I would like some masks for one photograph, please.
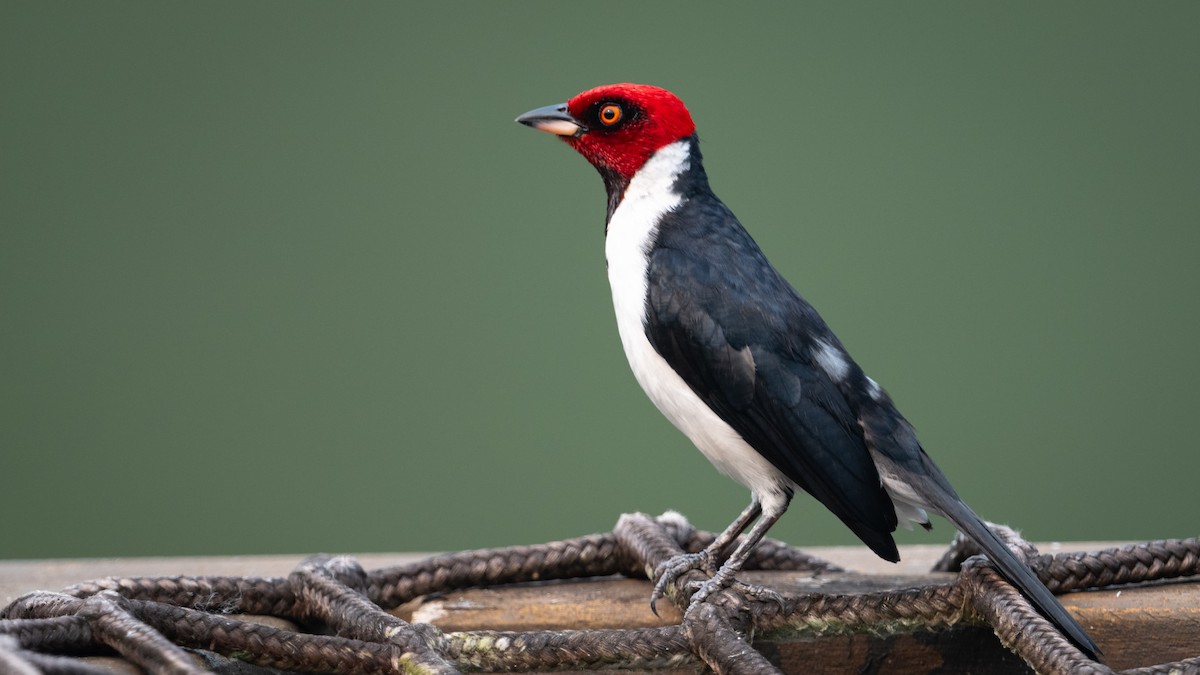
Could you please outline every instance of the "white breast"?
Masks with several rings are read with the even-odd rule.
[[[685,140],[660,148],[631,180],[622,200],[609,221],[606,242],[608,272],[620,338],[634,376],[650,399],[671,423],[684,433],[719,470],[752,490],[767,507],[783,501],[783,488],[792,484],[782,474],[745,442],[739,434],[712,411],[654,349],[645,335],[645,319],[648,255],[661,217],[679,206],[682,198],[672,190],[676,177],[688,167],[689,148]]]

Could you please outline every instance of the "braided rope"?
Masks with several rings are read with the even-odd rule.
[[[477,550],[432,557],[418,562],[372,571],[367,576],[367,597],[384,608],[392,608],[423,595],[467,588],[528,581],[604,576],[628,571],[632,561],[612,533],[594,535],[540,545]]]
[[[491,631],[448,633],[442,645],[446,656],[465,670],[510,671],[556,670],[567,668],[594,668],[599,667],[648,670],[679,667],[695,662],[689,643],[678,625],[669,627],[622,630],[508,632]]]
[[[1061,592],[1151,581],[1175,579],[1200,574],[1200,539],[1149,541],[1148,542],[1091,553],[1075,553],[1044,557],[1040,567],[1046,570],[1046,583],[1052,591]]]
[[[751,644],[755,635],[881,633],[944,629],[964,622],[991,625],[1000,640],[1039,673],[1111,674],[1113,670],[1087,659],[1028,604],[965,539],[957,537],[936,568],[961,571],[954,582],[900,590],[839,594],[803,593],[779,599],[733,587],[689,607],[690,582],[704,577],[696,571],[678,579],[670,597],[685,613],[681,625],[656,628],[523,632],[477,631],[444,633],[430,624],[409,624],[384,611],[426,594],[506,583],[613,575],[652,577],[656,566],[675,555],[702,550],[714,535],[694,530],[680,515],[626,514],[612,532],[539,545],[465,551],[369,572],[347,556],[306,558],[289,577],[180,577],[110,578],[73,585],[60,593],[36,592],[20,597],[0,612],[0,672],[27,675],[40,672],[95,673],[96,669],[68,656],[108,647],[152,672],[188,674],[209,672],[184,649],[198,649],[262,666],[298,672],[451,674],[466,671],[518,671],[611,668],[644,670],[693,666],[699,661],[720,673],[778,672]],[[1042,555],[1010,529],[996,526],[997,534],[1027,559],[1051,590],[1061,592],[1200,576],[1200,539],[1154,541],[1090,553]],[[793,570],[814,573],[841,569],[770,539],[759,544],[745,569]],[[236,612],[284,617],[300,624],[326,626],[335,635],[322,635],[241,621],[225,615]],[[1198,658],[1124,671],[1126,675],[1200,673]]]
[[[63,593],[82,598],[104,591],[112,591],[130,599],[153,601],[217,613],[241,613],[277,616],[284,616],[288,608],[295,606],[296,600],[292,588],[279,578],[239,577],[148,577],[128,578],[111,577],[73,585],[65,589]]]

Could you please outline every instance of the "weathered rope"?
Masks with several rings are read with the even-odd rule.
[[[469,551],[433,557],[411,564],[369,571],[348,557],[315,557],[303,561],[289,577],[198,577],[110,578],[74,585],[60,593],[36,592],[17,599],[0,613],[0,672],[22,675],[65,672],[91,674],[99,671],[69,656],[111,649],[152,672],[187,674],[210,672],[190,649],[293,672],[449,674],[466,671],[521,671],[608,668],[647,670],[705,664],[720,674],[778,672],[752,645],[755,635],[784,631],[818,635],[855,632],[891,633],[943,629],[963,622],[990,625],[1002,641],[1039,673],[1108,674],[1113,670],[1086,659],[1028,604],[965,539],[957,538],[936,568],[961,571],[955,581],[909,589],[853,594],[794,593],[780,602],[733,588],[689,608],[690,582],[704,579],[698,571],[679,579],[670,597],[685,613],[681,625],[658,628],[511,632],[491,631],[444,632],[429,624],[408,624],[385,611],[426,594],[507,583],[614,575],[650,577],[659,563],[676,554],[701,550],[714,535],[694,530],[677,513],[655,518],[636,513],[622,516],[613,532],[539,545]],[[1042,555],[1008,528],[996,531],[1026,559],[1051,589],[1060,592],[1200,576],[1200,539],[1158,541],[1089,553]],[[762,542],[745,569],[839,571],[837,567],[775,541]],[[333,633],[328,635],[258,624],[229,617],[232,613],[270,615]],[[1200,658],[1128,670],[1127,675],[1200,673]]]

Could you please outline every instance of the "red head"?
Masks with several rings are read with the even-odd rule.
[[[695,126],[688,111],[680,99],[667,90],[653,86],[626,83],[600,86],[578,94],[566,103],[537,109],[522,115],[517,121],[537,129],[559,135],[603,173],[613,172],[627,183],[657,149],[694,134]]]

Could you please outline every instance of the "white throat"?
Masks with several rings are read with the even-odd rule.
[[[619,205],[609,220],[606,238],[606,257],[619,329],[627,354],[629,350],[629,335],[632,331],[643,337],[643,319],[646,290],[647,255],[654,241],[660,218],[680,205],[682,198],[673,189],[676,178],[689,167],[689,147],[687,141],[681,140],[659,149],[630,180]]]

